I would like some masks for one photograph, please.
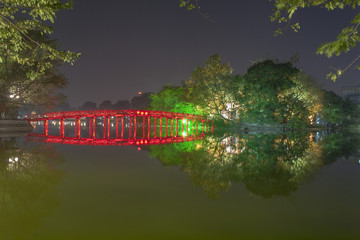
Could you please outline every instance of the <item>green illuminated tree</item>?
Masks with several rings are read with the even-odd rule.
[[[51,40],[49,36],[53,33],[53,24],[56,16],[56,12],[63,9],[69,9],[73,6],[71,1],[66,2],[59,0],[34,0],[30,1],[18,0],[0,0],[0,108],[3,117],[10,101],[10,105],[26,103],[41,104],[36,101],[46,96],[48,101],[55,97],[53,93],[57,88],[65,86],[66,82],[63,76],[56,71],[57,67],[65,62],[73,64],[80,54],[58,49],[55,41]],[[47,92],[51,94],[45,94]]]
[[[203,113],[196,106],[196,105],[185,100],[185,88],[183,87],[165,86],[159,93],[150,95],[151,101],[147,109],[162,111],[175,112],[181,113],[192,114],[202,115]]]

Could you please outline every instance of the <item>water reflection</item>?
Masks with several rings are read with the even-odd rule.
[[[357,151],[360,141],[356,133],[293,133],[286,135],[273,134],[213,135],[201,140],[179,143],[142,146],[143,153],[131,147],[106,146],[74,146],[34,142],[23,143],[15,140],[1,141],[0,220],[0,239],[171,239],[195,239],[247,238],[291,239],[294,235],[299,238],[324,239],[329,236],[342,240],[344,231],[353,236],[358,236],[358,229],[352,224],[358,220],[359,212],[355,206],[359,199],[359,169],[350,165],[357,164],[359,155]],[[66,163],[60,167],[66,173],[66,180],[62,181],[63,173],[55,166],[64,160],[53,148],[66,155]],[[290,196],[298,202],[292,204],[286,199],[273,196]],[[333,163],[342,157],[348,158],[351,164],[340,161]],[[159,161],[165,165],[177,167],[164,168]],[[198,188],[191,186],[189,178]],[[315,174],[323,169],[321,176]],[[148,154],[157,159],[148,159]],[[207,195],[211,198],[218,201],[209,201]],[[334,164],[326,169],[322,166]],[[223,194],[230,188],[230,193]],[[313,179],[312,184],[306,183]],[[179,168],[185,172],[179,173]]]
[[[45,218],[50,215],[60,204],[54,189],[63,176],[62,172],[56,169],[55,166],[63,162],[63,158],[57,154],[56,150],[52,147],[43,145],[27,143],[20,143],[14,138],[10,139],[0,138],[0,233],[1,239],[27,239],[35,233],[43,224]]]
[[[203,141],[191,142],[169,145],[158,145],[150,146],[151,155],[166,165],[180,165],[184,171],[188,173],[195,186],[201,186],[211,199],[217,199],[220,192],[228,190],[233,182],[243,182],[249,191],[264,198],[269,198],[276,195],[288,196],[308,180],[319,167],[332,163],[341,157],[347,158],[357,152],[360,142],[360,138],[355,133],[343,132],[325,134],[300,132],[287,135],[268,134],[250,135],[239,135],[233,136],[225,134],[224,136],[210,137]]]
[[[360,137],[355,132],[336,132],[332,133],[314,132],[295,132],[286,134],[254,134],[232,135],[228,134],[212,135],[207,137],[203,134],[187,137],[157,137],[141,139],[133,138],[126,140],[122,139],[100,138],[102,139],[90,138],[47,136],[39,135],[31,136],[27,139],[52,143],[83,145],[143,145],[141,149],[149,150],[151,156],[158,159],[165,165],[178,165],[189,175],[194,185],[202,187],[211,199],[217,199],[220,192],[228,190],[233,182],[242,182],[251,193],[266,198],[270,198],[277,195],[288,196],[306,182],[320,167],[334,162],[341,157],[349,158],[353,162],[358,162],[357,153],[360,142]]]

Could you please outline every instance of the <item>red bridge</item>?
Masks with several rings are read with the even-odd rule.
[[[213,125],[211,121],[201,116],[196,115],[158,111],[140,110],[94,110],[90,111],[77,111],[46,113],[39,115],[32,115],[26,119],[35,127],[31,136],[45,137],[47,142],[58,142],[72,144],[111,145],[140,145],[159,144],[195,140],[203,137],[206,132],[213,132]]]

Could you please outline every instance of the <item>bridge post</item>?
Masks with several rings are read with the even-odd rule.
[[[108,126],[107,131],[107,139],[110,139],[110,127],[111,129],[110,120],[110,115],[108,115],[107,118],[107,128]]]
[[[106,136],[106,120],[107,120],[105,115],[104,117],[103,115],[103,137],[105,140]]]
[[[134,139],[136,139],[137,127],[137,115],[135,115],[134,118]]]
[[[131,135],[132,129],[131,130],[132,126],[131,121],[131,116],[129,116],[129,139],[131,139]]]
[[[148,133],[147,138],[150,138],[150,131],[151,127],[150,120],[150,116],[148,116]]]
[[[118,130],[119,132],[119,118],[120,117],[116,116],[116,139],[118,139],[119,135]]]
[[[166,117],[166,125],[165,123],[166,127],[165,125],[166,131],[165,132],[166,136],[164,137],[168,137],[168,117]]]
[[[154,123],[154,136],[156,139],[156,133],[157,135],[156,131],[157,119],[156,115],[154,118],[155,118]]]
[[[176,136],[178,136],[178,120],[180,119],[176,118]]]
[[[146,126],[145,122],[146,124],[145,120],[146,120],[144,115],[143,120],[143,138],[145,138],[145,124]]]
[[[78,126],[79,124],[79,128],[78,135],[80,139],[81,137],[81,118],[79,118],[79,122]]]
[[[76,137],[80,138],[81,136],[81,121],[80,117],[76,117],[75,121],[76,121],[75,127],[76,129],[75,137]]]
[[[124,133],[124,117],[122,114],[121,119],[121,126],[122,124],[121,131],[121,139],[123,139]]]
[[[184,118],[181,119],[182,125],[182,131],[181,129],[182,133],[181,131],[181,136],[183,136],[184,128]]]
[[[171,137],[173,137],[173,121],[174,117],[172,115],[171,120]]]
[[[44,122],[44,135],[47,136],[48,136],[48,119],[45,119]]]
[[[92,126],[93,124],[92,131],[93,131],[92,138],[95,139],[96,137],[96,117],[94,114],[94,117],[92,119]]]
[[[63,116],[60,120],[60,136],[63,137],[64,137],[65,133],[65,128],[64,124],[65,120]]]
[[[92,136],[92,117],[89,117],[89,138],[93,137]]]
[[[161,136],[159,136],[161,140],[162,136],[162,114],[160,117],[160,131],[159,135]]]

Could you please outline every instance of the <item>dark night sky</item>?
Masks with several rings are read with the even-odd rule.
[[[287,60],[297,52],[301,57],[296,66],[314,77],[321,86],[340,94],[343,85],[357,85],[360,72],[356,70],[350,70],[335,83],[324,78],[330,70],[330,66],[343,67],[352,61],[356,56],[357,49],[343,56],[328,59],[315,53],[318,46],[325,41],[333,40],[341,29],[346,26],[355,14],[353,10],[327,12],[325,9],[304,9],[295,15],[301,24],[301,31],[295,34],[290,30],[283,36],[274,38],[273,33],[278,26],[270,22],[269,17],[272,13],[272,4],[267,0],[240,1],[236,0],[211,0],[201,1],[202,11],[210,15],[214,21],[206,21],[195,11],[190,12],[178,7],[178,0],[74,0],[74,10],[59,13],[55,26],[55,36],[58,40],[61,48],[83,53],[74,66],[66,66],[62,69],[71,84],[64,90],[71,106],[78,106],[88,100],[100,103],[104,100],[111,100],[113,103],[121,99],[130,99],[139,92],[158,92],[164,84],[178,85],[189,78],[190,74],[195,67],[201,65],[213,54],[220,54],[225,62],[230,62],[235,72],[243,74],[250,65],[252,60],[268,57]]]

